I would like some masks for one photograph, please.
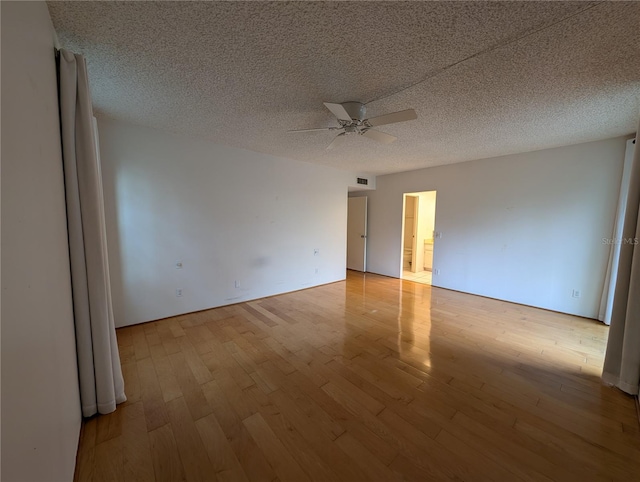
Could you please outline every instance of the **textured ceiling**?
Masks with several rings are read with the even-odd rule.
[[[640,2],[528,2],[47,2],[62,46],[86,55],[96,113],[171,132],[294,159],[379,174],[590,141],[635,132],[640,105]],[[366,102],[369,117],[414,107],[419,120],[378,128],[399,138],[394,144],[384,145],[362,137],[351,137],[337,149],[325,151],[335,132],[286,133],[290,129],[338,125],[321,103],[353,101]]]

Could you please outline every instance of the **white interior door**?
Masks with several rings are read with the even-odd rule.
[[[367,196],[357,197],[348,198],[347,243],[347,268],[349,269],[366,272],[366,246],[367,224]]]

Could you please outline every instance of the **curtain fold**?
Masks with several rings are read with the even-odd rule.
[[[629,187],[621,239],[614,240],[620,244],[618,269],[611,313],[611,322],[602,376],[603,380],[632,395],[640,395],[640,243],[640,155],[640,150],[637,140],[637,133],[633,158],[630,169]]]
[[[85,60],[82,56],[61,49],[58,58],[60,115],[66,198],[75,327],[81,401],[83,416],[88,417],[97,413],[109,413],[115,410],[117,404],[126,400],[111,304],[102,182],[102,178],[97,155],[92,106]]]
[[[623,227],[626,211],[630,181],[631,181],[631,167],[633,162],[634,148],[633,140],[629,140],[626,145],[625,154],[621,184],[612,238],[614,242],[610,246],[610,251],[606,275],[599,309],[598,320],[610,325],[619,264],[621,243],[615,241],[623,238]]]

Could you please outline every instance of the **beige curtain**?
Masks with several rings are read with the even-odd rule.
[[[64,168],[75,327],[81,401],[83,416],[87,417],[99,413],[109,413],[115,410],[117,404],[126,400],[113,318],[107,257],[104,209],[101,171],[97,156],[92,107],[85,61],[83,57],[61,49],[58,58],[60,118]]]
[[[639,395],[640,377],[640,243],[640,171],[640,151],[636,137],[636,142],[630,172],[629,187],[621,239],[615,239],[620,245],[619,260],[611,316],[611,323],[603,370],[603,380],[618,387],[629,394]]]
[[[611,324],[612,311],[620,257],[621,242],[615,242],[610,245],[610,253],[606,275],[599,309],[598,320],[602,321],[607,325]],[[623,172],[614,226],[613,237],[614,241],[623,239],[623,229],[626,212],[629,189],[631,178],[631,170],[635,148],[635,140],[628,140],[626,144]]]

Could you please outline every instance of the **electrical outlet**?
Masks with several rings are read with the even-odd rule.
[[[179,289],[176,289],[176,297],[182,297],[183,295],[183,290],[181,288],[177,288]]]
[[[318,256],[319,254],[319,248],[315,248],[314,251],[314,256]]]
[[[240,288],[241,286],[241,284],[239,280],[236,280],[235,283],[235,288]]]
[[[315,274],[318,274],[319,270],[318,268],[315,268]]]
[[[572,297],[575,298],[579,298],[581,297],[581,293],[580,290],[578,290],[574,289],[572,292]]]
[[[440,269],[435,269],[433,272],[434,275],[440,275]]]

